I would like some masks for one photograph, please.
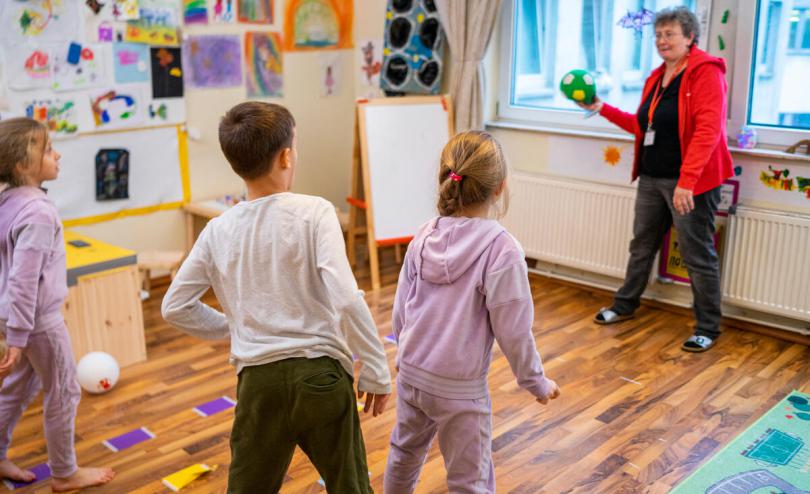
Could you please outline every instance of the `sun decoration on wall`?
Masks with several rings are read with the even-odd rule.
[[[287,5],[284,23],[284,48],[288,51],[328,49],[343,49],[352,47],[353,0],[290,0]]]
[[[612,166],[616,166],[620,162],[621,158],[621,149],[616,146],[610,145],[603,148],[603,159],[608,165]]]

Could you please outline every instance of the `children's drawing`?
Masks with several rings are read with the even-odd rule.
[[[179,15],[176,3],[169,0],[139,0],[139,19],[127,21],[127,25],[124,35],[124,41],[161,45],[177,45],[179,41],[178,30]]]
[[[96,201],[102,201],[129,198],[128,184],[129,170],[129,151],[125,149],[100,149],[96,155]]]
[[[283,86],[281,40],[278,33],[247,32],[245,39],[245,57],[247,80],[247,94],[249,98],[258,97],[281,97]]]
[[[339,93],[340,70],[339,57],[337,53],[324,53],[320,55],[321,75],[321,97],[328,97],[333,96]]]
[[[148,109],[150,120],[155,121],[166,121],[169,119],[168,108],[165,103],[151,102]]]
[[[273,24],[273,0],[238,0],[238,8],[237,10],[239,22],[246,23],[269,24]]]
[[[81,4],[78,0],[3,0],[0,4],[0,22],[3,28],[0,32],[0,37],[10,43],[35,41],[40,42],[50,42],[61,41],[75,37],[78,30]]]
[[[53,89],[57,91],[68,91],[96,87],[105,83],[104,58],[100,51],[98,46],[88,45],[79,45],[73,42],[72,47],[77,47],[78,56],[74,56],[70,47],[65,51],[64,45],[54,50],[53,59]]]
[[[128,90],[109,90],[95,93],[90,96],[91,109],[95,124],[98,129],[120,128],[134,125],[138,123],[142,120],[142,116],[139,110],[141,95],[133,88]]]
[[[183,16],[185,24],[207,24],[208,20],[207,5],[206,0],[183,0]]]
[[[241,48],[239,35],[218,35],[216,36],[191,36],[186,43],[184,50],[187,60],[186,66],[189,73],[188,81],[192,87],[204,88],[225,87],[233,87],[242,85]]]
[[[442,59],[444,36],[436,7],[434,2],[402,2],[395,0],[389,0],[387,8],[384,34],[385,44],[383,50],[383,59],[381,71],[381,88],[387,91],[404,93],[438,94],[443,66]]]
[[[99,0],[86,0],[85,5],[96,15],[98,15],[101,11],[104,6],[104,4]]]
[[[618,26],[627,29],[633,29],[638,37],[641,35],[644,26],[652,24],[655,17],[655,13],[645,8],[635,12],[628,11],[617,23]]]
[[[127,43],[115,43],[113,47],[114,74],[116,83],[126,83],[147,82],[149,79],[149,47],[143,44]]]
[[[603,159],[605,163],[611,166],[616,166],[620,162],[622,157],[621,152],[621,148],[613,145],[609,145],[603,148]]]
[[[284,36],[285,50],[338,49],[352,48],[352,34],[353,4],[352,0],[290,0],[287,5],[284,26]]]
[[[29,118],[42,122],[46,124],[51,134],[55,139],[76,136],[78,131],[78,115],[75,101],[71,99],[66,99],[54,98],[29,101],[25,105],[25,115]]]
[[[121,21],[139,19],[139,4],[138,0],[112,0],[111,3],[113,17],[117,20]]]
[[[378,40],[359,40],[356,47],[356,57],[358,70],[356,74],[356,96],[360,98],[373,98],[383,95],[380,86],[380,75],[382,67],[382,39]]]
[[[49,47],[30,47],[26,45],[15,45],[5,51],[8,83],[10,89],[21,90],[49,87],[52,82],[52,66],[53,58]]]
[[[788,191],[793,191],[796,187],[793,178],[788,178],[790,173],[788,169],[775,169],[769,164],[767,172],[763,170],[760,175],[760,181],[766,186],[775,190]]]
[[[183,75],[180,48],[160,47],[159,48],[153,47],[151,50],[151,65],[153,98],[174,98],[183,96]]]
[[[227,24],[236,22],[236,0],[208,0],[211,17],[213,23],[222,23]]]

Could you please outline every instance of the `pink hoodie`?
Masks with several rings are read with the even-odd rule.
[[[534,309],[523,250],[514,238],[495,220],[460,217],[437,217],[422,226],[408,249],[400,275],[393,311],[393,329],[399,345],[397,359],[399,379],[428,393],[451,399],[476,399],[488,395],[487,376],[491,361],[493,340],[497,340],[521,386],[537,397],[546,398],[553,385],[545,376],[532,332]]]

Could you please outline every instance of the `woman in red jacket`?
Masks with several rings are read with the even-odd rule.
[[[684,6],[658,11],[655,20],[656,48],[664,63],[652,72],[645,84],[640,106],[635,114],[627,113],[596,99],[593,104],[580,106],[599,113],[617,126],[635,135],[635,152],[633,179],[640,177],[637,192],[633,233],[634,237],[630,244],[630,257],[624,283],[615,296],[611,307],[601,309],[594,319],[598,324],[610,324],[632,318],[648,281],[655,257],[664,236],[673,224],[677,232],[679,247],[690,276],[694,299],[695,333],[681,346],[684,351],[699,352],[708,350],[720,335],[721,303],[719,261],[714,245],[714,219],[720,198],[720,184],[733,174],[731,157],[727,147],[726,130],[727,89],[724,60],[711,56],[696,47],[699,31],[698,18]]]

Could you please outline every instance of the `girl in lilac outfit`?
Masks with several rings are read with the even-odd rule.
[[[444,148],[440,162],[438,216],[421,227],[408,249],[400,275],[393,311],[393,331],[398,342],[397,421],[391,437],[391,445],[384,481],[386,494],[412,493],[432,441],[437,434],[447,473],[447,488],[452,493],[495,493],[494,469],[491,456],[491,404],[487,381],[493,343],[496,339],[521,386],[543,404],[560,395],[558,385],[545,376],[532,331],[534,308],[523,250],[517,242],[492,216],[495,204],[505,190],[507,166],[499,143],[486,132],[458,133]]]
[[[35,480],[35,474],[17,467],[7,456],[13,430],[23,412],[40,391],[44,391],[43,407],[46,442],[52,476],[52,491],[58,492],[107,483],[115,476],[110,468],[81,468],[77,466],[74,444],[75,415],[81,394],[76,378],[76,368],[70,342],[61,309],[67,295],[65,253],[61,222],[55,207],[41,187],[43,181],[57,179],[60,155],[53,149],[45,126],[31,119],[18,118],[0,121],[0,333],[5,334],[8,350],[0,365],[0,477],[26,482]]]

